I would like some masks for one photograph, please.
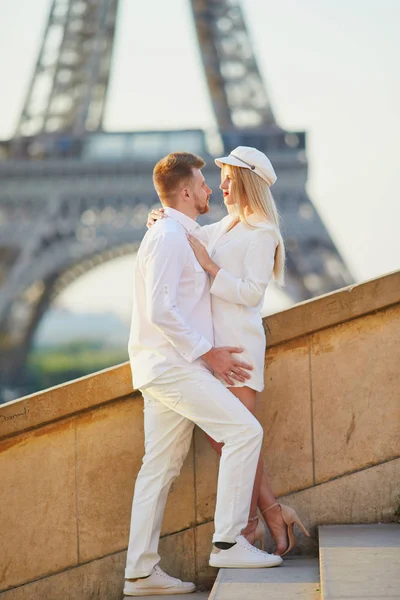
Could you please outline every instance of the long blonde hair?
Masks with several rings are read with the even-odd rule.
[[[280,286],[284,286],[285,254],[285,249],[280,227],[280,217],[274,199],[270,190],[270,186],[260,177],[249,169],[223,164],[224,173],[227,171],[232,177],[232,192],[235,204],[233,211],[229,211],[249,228],[255,228],[248,221],[246,217],[246,208],[250,212],[260,217],[260,220],[265,221],[272,225],[278,237],[278,244],[275,253],[273,275],[276,282]]]

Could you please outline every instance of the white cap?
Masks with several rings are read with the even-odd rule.
[[[243,146],[239,146],[232,151],[228,156],[215,159],[216,165],[221,168],[225,164],[250,169],[265,181],[270,186],[274,184],[277,178],[275,171],[270,161],[266,155],[255,148]]]

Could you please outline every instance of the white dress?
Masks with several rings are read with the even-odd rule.
[[[275,253],[279,238],[274,226],[251,215],[248,219],[253,228],[240,223],[228,231],[234,219],[229,215],[217,223],[205,226],[196,235],[206,246],[211,258],[220,268],[216,277],[211,279],[211,302],[215,343],[216,347],[231,346],[244,348],[244,352],[236,356],[240,359],[249,362],[253,367],[250,379],[242,384],[236,381],[235,386],[240,387],[245,385],[257,391],[262,391],[264,386],[264,366],[266,342],[260,311],[263,304],[265,292],[273,271]]]

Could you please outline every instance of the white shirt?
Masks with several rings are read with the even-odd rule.
[[[214,343],[208,275],[197,261],[186,237],[186,233],[193,233],[201,227],[192,219],[173,208],[166,208],[165,212],[169,218],[159,220],[145,235],[139,249],[135,266],[132,319],[128,350],[131,364],[133,384],[136,389],[144,387],[164,372],[175,366],[192,364],[193,368],[206,369],[207,365],[200,357],[211,349]]]

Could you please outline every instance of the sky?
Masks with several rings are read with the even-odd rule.
[[[356,281],[370,279],[400,268],[400,195],[399,191],[400,101],[400,1],[394,0],[241,0],[258,61],[277,120],[283,128],[308,131],[309,176],[307,190]],[[121,0],[105,128],[112,130],[166,129],[185,127],[210,129],[215,125],[201,64],[188,0]],[[0,139],[10,137],[15,128],[36,58],[50,6],[50,0],[0,0],[0,76],[2,83],[0,98]],[[125,316],[129,315],[133,258],[128,256],[93,270],[65,291],[58,301],[74,310],[114,310]],[[273,292],[269,308],[289,305]]]

